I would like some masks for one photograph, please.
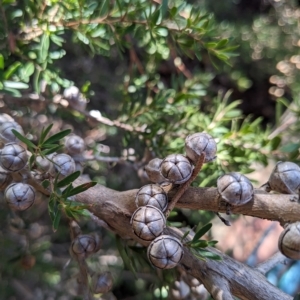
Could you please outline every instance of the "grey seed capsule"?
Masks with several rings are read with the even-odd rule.
[[[239,173],[233,172],[224,175],[218,178],[217,183],[217,187],[218,191],[224,200],[233,206],[237,206],[242,205],[248,202],[252,199],[254,191],[253,187],[249,179],[245,176]]]
[[[97,294],[102,293],[100,294],[106,293],[110,291],[113,285],[113,280],[112,276],[110,272],[105,272],[101,274],[94,274],[92,277],[92,288],[91,288],[93,293]]]
[[[209,162],[215,159],[216,158],[217,146],[215,140],[208,134],[203,132],[201,133],[195,133],[187,136],[185,141],[185,145],[186,155],[192,162],[195,165],[197,161],[202,153],[205,153],[205,163]]]
[[[296,222],[296,223],[289,224],[283,231],[280,236],[279,239],[278,243],[278,247],[282,254],[289,258],[297,260],[300,260],[300,222]]]
[[[0,163],[3,169],[4,169],[11,172],[17,172],[24,168],[26,165],[28,160],[28,156],[26,151],[25,148],[20,145],[16,143],[9,143],[4,146],[4,147],[1,152],[0,157]]]
[[[162,183],[167,180],[161,175],[160,170],[160,166],[162,162],[162,159],[157,158],[153,158],[145,167],[145,170],[148,176],[150,181],[158,184]]]
[[[162,161],[160,168],[161,173],[166,180],[172,183],[177,184],[181,184],[185,182],[191,177],[193,169],[192,165],[186,157],[180,154],[172,154],[168,156]]]
[[[273,170],[269,179],[268,184],[270,189],[280,193],[287,194],[292,194],[297,193],[300,186],[300,168],[297,164],[290,162],[278,162]]]
[[[31,186],[27,184],[21,183],[13,183],[7,187],[4,193],[4,196],[8,205],[9,205],[11,209],[16,210],[22,211],[27,209],[32,206],[35,200],[36,194],[35,189]]]
[[[71,156],[63,153],[61,154],[54,155],[52,159],[54,163],[54,167],[57,173],[58,172],[63,177],[65,177],[75,172],[75,167],[76,169],[75,163]]]
[[[72,241],[71,249],[74,254],[79,257],[85,258],[92,254],[97,252],[100,248],[101,246],[101,242],[100,237],[96,234],[92,234],[88,235],[80,235]]]
[[[14,122],[14,119],[10,116],[7,114],[4,113],[0,114],[0,125],[2,125],[4,123],[10,122]]]
[[[9,172],[0,167],[0,191],[4,191],[8,185],[12,182],[13,179]]]
[[[148,184],[150,185],[146,185],[139,189],[136,196],[135,202],[137,206],[137,207],[149,205],[153,206],[159,209],[163,212],[166,210],[168,204],[168,200],[167,195],[163,188],[155,184]]]
[[[16,130],[18,132],[23,135],[24,135],[24,133],[22,127],[17,123],[13,121],[11,122],[6,122],[0,125],[0,140],[4,143],[16,142],[18,140],[14,134],[13,135],[12,129]]]
[[[75,155],[80,154],[84,151],[85,147],[85,143],[83,139],[79,136],[75,135],[72,135],[67,138],[65,142],[65,148],[67,153],[71,155]]]
[[[166,221],[165,217],[161,211],[157,208],[149,205],[140,207],[133,213],[130,224],[131,223],[134,233],[140,238],[147,241],[151,241],[161,234],[166,226]]]
[[[39,173],[43,174],[47,172],[53,167],[53,163],[48,159],[45,157],[37,156],[35,160],[36,169]]]
[[[149,260],[153,266],[162,269],[170,269],[176,267],[180,261],[183,255],[183,247],[181,242],[177,238],[167,235],[161,235],[152,241],[147,250],[147,255]]]

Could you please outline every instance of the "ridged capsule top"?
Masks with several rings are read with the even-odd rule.
[[[186,157],[180,154],[171,154],[166,157],[162,162],[160,168],[161,173],[166,180],[172,183],[177,184],[181,184],[185,182],[191,177],[193,169],[192,165]]]
[[[158,185],[154,184],[148,184],[150,185],[146,185],[139,189],[137,193],[135,201],[137,206],[137,207],[149,205],[153,206],[159,209],[163,212],[166,210],[168,204],[168,200],[167,195],[163,188]]]
[[[280,193],[287,194],[292,194],[297,193],[300,186],[300,167],[296,164],[292,162],[278,162],[272,172],[268,182],[270,189]]]
[[[26,166],[28,159],[28,155],[24,147],[16,143],[9,143],[4,146],[4,147],[1,152],[0,157],[0,163],[3,169],[4,169],[11,172],[17,172],[24,168]]]
[[[175,267],[180,261],[183,255],[183,247],[181,242],[177,238],[167,235],[161,235],[152,241],[148,247],[147,254],[149,260],[153,266],[162,269],[170,269]]]
[[[217,183],[217,187],[218,191],[224,200],[232,205],[237,206],[242,205],[248,202],[252,199],[254,191],[253,187],[249,179],[245,176],[239,173],[233,172],[224,175],[218,178]]]
[[[166,226],[166,221],[165,217],[161,211],[157,208],[153,206],[148,205],[144,206],[138,208],[133,214],[131,219],[131,223],[134,233],[140,238],[147,241],[151,241],[161,234]]]
[[[23,183],[11,183],[6,189],[4,193],[4,196],[7,203],[10,207],[12,209],[22,211],[27,209],[32,206],[35,200],[36,193],[34,188],[30,185]]]
[[[217,146],[215,141],[212,136],[206,133],[202,132],[200,133],[195,133],[187,136],[185,142],[185,144],[186,156],[195,164],[202,153],[205,153],[205,163],[213,160],[216,158]]]

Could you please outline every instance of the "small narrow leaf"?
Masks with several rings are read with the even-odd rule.
[[[198,230],[197,230],[195,235],[192,241],[193,242],[198,240],[207,232],[211,229],[212,225],[213,224],[209,223],[207,224]]]
[[[62,139],[66,136],[72,132],[72,130],[68,129],[66,130],[64,130],[56,134],[55,134],[47,139],[44,143],[47,144],[52,144]]]
[[[60,222],[61,216],[61,210],[58,209],[55,215],[52,226],[53,228],[54,233],[58,228]]]
[[[53,126],[53,124],[50,124],[50,125],[46,127],[46,129],[43,128],[40,138],[39,143],[39,145],[42,145],[46,137],[50,131]]]
[[[32,154],[29,160],[29,165],[30,169],[31,169],[35,161],[36,155],[34,154]]]
[[[185,232],[181,239],[182,242],[186,237],[187,237],[190,232],[190,230],[189,230]]]
[[[4,58],[2,54],[0,54],[0,69],[3,70],[5,66],[4,62]]]
[[[81,173],[80,171],[77,171],[69,175],[57,183],[56,187],[60,188],[65,186],[73,182],[79,177]]]
[[[13,134],[21,141],[26,144],[29,148],[35,149],[36,147],[32,142],[22,135],[17,131],[13,129],[12,130]]]
[[[63,148],[63,145],[58,145],[56,146],[55,146],[49,149],[42,151],[43,156],[44,155],[48,155],[58,151],[59,150]]]
[[[41,183],[42,185],[45,189],[50,185],[50,181],[49,180],[45,180]]]
[[[68,197],[70,197],[77,194],[81,193],[94,186],[98,183],[96,182],[91,182],[87,183],[80,185],[76,187],[72,190],[70,192],[67,196]]]
[[[203,257],[208,258],[213,260],[217,260],[221,261],[223,259],[220,256],[209,251],[202,249],[200,251],[200,249],[196,251]]]
[[[204,240],[197,240],[199,241],[192,242],[191,245],[192,248],[204,248],[208,246],[208,242]]]

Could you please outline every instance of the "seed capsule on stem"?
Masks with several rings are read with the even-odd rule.
[[[100,248],[101,246],[101,242],[100,237],[96,234],[92,234],[88,235],[78,235],[73,241],[71,246],[71,250],[75,256],[82,258],[85,258],[92,254],[97,252]]]
[[[158,185],[154,184],[148,184],[150,185],[146,185],[139,189],[136,196],[135,202],[137,206],[137,207],[149,205],[153,206],[159,209],[163,212],[166,210],[168,204],[168,200],[167,195],[163,188]]]
[[[193,169],[192,165],[186,157],[180,154],[171,154],[166,157],[162,162],[160,168],[161,173],[166,180],[172,183],[177,184],[181,184],[185,182],[191,177]]]
[[[7,187],[4,193],[4,196],[6,201],[10,207],[11,209],[16,210],[22,211],[27,209],[32,206],[35,200],[36,194],[35,190],[31,185],[23,183],[13,183]]]
[[[236,172],[232,172],[224,175],[218,178],[217,183],[217,187],[218,191],[223,199],[230,204],[234,206],[237,206],[245,204],[251,200],[254,194],[254,190],[252,185],[249,179],[245,176],[241,174]]]
[[[167,235],[161,235],[152,241],[148,247],[147,254],[149,260],[153,266],[162,269],[170,269],[176,267],[180,261],[183,255],[183,247],[181,242],[177,238]]]
[[[162,159],[157,158],[153,158],[155,159],[150,160],[148,164],[145,166],[145,170],[148,176],[150,181],[156,183],[160,184],[167,180],[162,176],[162,175],[160,171],[160,166],[162,162]]]
[[[9,143],[5,145],[0,154],[0,163],[3,169],[4,169],[11,172],[17,172],[23,169],[26,165],[28,161],[28,155],[24,147],[16,143]]]
[[[92,280],[91,289],[93,293],[97,294],[102,293],[100,294],[106,293],[110,291],[113,285],[113,280],[112,276],[110,272],[105,272],[101,274],[95,274],[92,276]]]
[[[209,162],[215,159],[216,158],[217,146],[215,140],[209,134],[202,132],[200,133],[195,133],[187,136],[185,143],[186,156],[191,160],[193,164],[195,164],[202,153],[205,153],[205,163]]]
[[[0,139],[3,143],[7,143],[14,142],[18,141],[17,137],[13,134],[12,130],[14,129],[15,130],[21,134],[24,135],[24,133],[22,127],[17,123],[13,121],[9,122],[5,122],[0,125]]]
[[[131,223],[134,233],[140,238],[147,241],[151,241],[161,234],[166,226],[166,221],[165,217],[161,211],[157,208],[153,206],[148,205],[144,206],[138,208],[133,214],[131,219]]]

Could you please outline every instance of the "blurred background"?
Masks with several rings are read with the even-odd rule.
[[[124,1],[123,6],[117,1],[23,1],[3,0],[0,6],[1,15],[0,20],[0,112],[9,114],[22,126],[28,138],[35,142],[39,135],[38,129],[53,123],[52,133],[68,128],[85,140],[88,153],[100,159],[84,163],[84,174],[101,184],[116,190],[139,188],[149,182],[143,168],[150,159],[183,152],[184,140],[188,134],[200,131],[209,132],[218,141],[218,157],[216,161],[206,165],[193,186],[216,186],[216,179],[225,172],[236,171],[250,177],[257,188],[267,181],[277,160],[287,160],[299,163],[300,67],[300,2],[291,0],[159,1]],[[69,250],[70,240],[67,218],[63,219],[58,230],[53,232],[48,214],[48,203],[42,196],[31,210],[19,213],[10,210],[0,194],[0,299],[80,299],[76,294],[77,264],[70,260]],[[97,271],[111,271],[114,278],[114,289],[106,295],[94,296],[99,299],[210,299],[200,286],[190,288],[182,283],[182,274],[175,272],[161,272],[152,269],[146,259],[145,251],[127,241],[122,241],[90,220],[83,218],[80,223],[83,232],[97,231],[103,237],[103,248],[87,262]],[[169,219],[171,226],[185,227],[212,222],[213,228],[207,238],[219,241],[216,248],[253,267],[277,252],[278,238],[282,230],[279,224],[250,217],[229,216],[233,226],[227,228],[212,212],[179,210]],[[268,280],[290,295],[300,293],[300,262],[289,260],[286,265],[280,265],[267,274]],[[117,247],[125,249],[132,263],[124,266]],[[92,25],[80,21],[95,18],[101,21]],[[69,96],[71,86],[78,87],[79,94]],[[155,16],[158,7],[165,10],[164,14]],[[188,31],[174,30],[175,25]]]

